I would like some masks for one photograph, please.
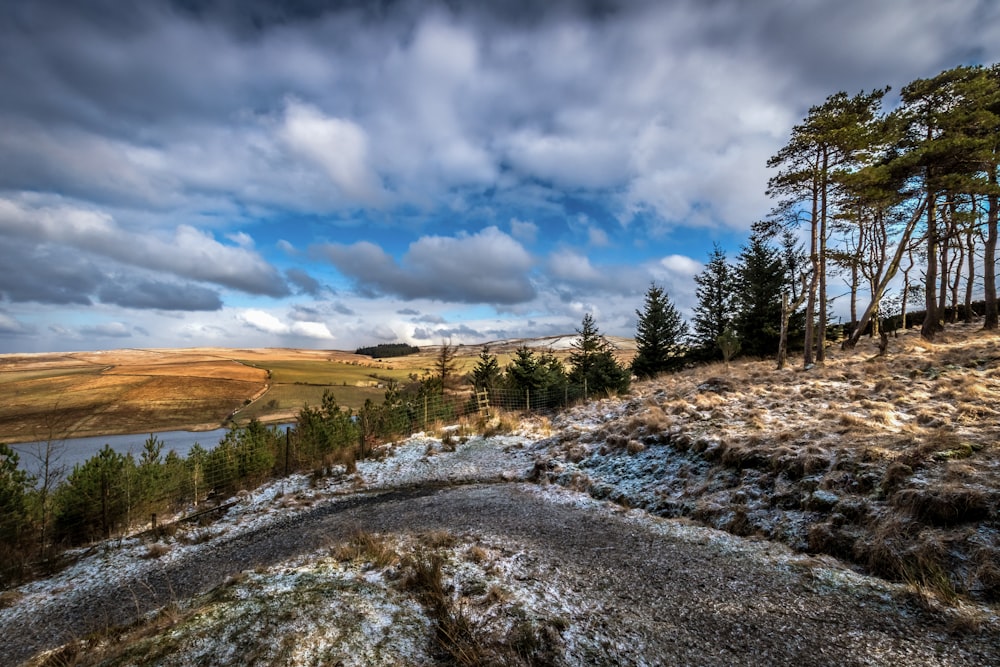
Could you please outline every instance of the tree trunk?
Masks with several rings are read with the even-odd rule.
[[[859,277],[858,272],[858,265],[856,261],[851,267],[850,303],[850,320],[853,324],[857,322],[857,301]]]
[[[787,338],[789,319],[789,297],[787,292],[782,292],[782,305],[778,353],[777,360],[777,369],[780,370],[785,367],[787,358]]]
[[[819,310],[818,317],[816,362],[822,364],[825,360],[825,353],[827,309],[826,258],[827,228],[828,186],[829,155],[825,147],[823,151],[821,176],[822,180],[821,187],[821,200],[818,268],[819,274],[819,293],[818,300]]]
[[[940,328],[937,298],[937,292],[939,248],[936,214],[936,198],[935,194],[930,194],[927,209],[927,262],[925,280],[925,316],[921,331],[922,338],[930,341]]]
[[[814,363],[814,332],[819,271],[818,240],[819,231],[818,208],[818,189],[814,183],[812,198],[812,207],[810,245],[810,262],[812,269],[812,277],[810,281],[806,305],[806,313],[804,337],[804,347],[803,364],[806,368]]]
[[[965,295],[964,294],[965,322],[970,325],[975,317],[972,308],[972,304],[975,276],[975,230],[971,225],[966,234],[966,255],[968,259]]]
[[[857,327],[849,339],[845,340],[842,346],[847,349],[855,347],[876,308],[888,284],[895,276],[898,270],[903,254],[908,251],[909,241],[919,219],[923,213],[928,200],[922,200],[907,223],[896,251],[872,298],[865,310]]]
[[[996,193],[997,183],[997,165],[991,165],[989,178],[993,191],[988,197],[987,235],[984,247],[984,276],[985,306],[984,329],[995,331],[998,327],[998,309],[996,291],[996,251],[998,232],[998,197]]]

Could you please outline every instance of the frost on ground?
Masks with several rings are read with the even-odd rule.
[[[1000,338],[974,327],[950,327],[932,346],[911,332],[892,340],[887,357],[874,356],[874,345],[853,351],[830,350],[824,367],[775,369],[772,362],[747,362],[703,367],[635,386],[630,397],[585,405],[561,415],[553,423],[555,435],[537,444],[535,477],[666,517],[686,517],[732,533],[780,541],[802,552],[833,555],[877,576],[920,585],[949,599],[961,594],[985,602],[1000,602]]]
[[[588,403],[552,419],[525,422],[517,433],[486,438],[455,429],[391,445],[350,473],[341,468],[279,480],[233,499],[239,502],[206,525],[179,524],[176,531],[125,538],[80,551],[73,567],[0,595],[0,655],[4,664],[422,665],[429,664],[838,664],[987,665],[1000,653],[1000,527],[997,522],[1000,457],[1000,339],[952,329],[933,347],[907,336],[891,344],[889,358],[874,358],[870,350],[834,353],[822,369],[776,371],[765,362],[703,368],[635,386],[631,396]],[[37,624],[74,609],[127,582],[152,581],[157,574],[280,544],[303,532],[315,537],[291,556],[254,558],[193,595],[176,596],[148,611],[135,597],[131,623],[112,622],[109,608],[86,608],[102,628],[54,643]],[[381,506],[378,522],[362,503],[348,518],[358,530],[350,536],[340,506],[395,489],[417,489]]]

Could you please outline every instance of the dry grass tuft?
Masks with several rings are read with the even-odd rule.
[[[973,573],[973,582],[970,588],[974,589],[982,598],[989,602],[1000,602],[1000,549],[984,547],[977,552],[975,560],[979,563]]]
[[[148,545],[146,550],[142,555],[143,558],[148,559],[158,559],[170,552],[170,546],[161,542],[156,542]]]
[[[432,548],[449,548],[454,546],[459,543],[459,538],[452,533],[446,530],[437,530],[424,533],[419,536],[419,540],[422,545]]]
[[[391,540],[386,537],[364,531],[358,530],[347,543],[339,545],[332,550],[332,554],[337,560],[345,562],[354,561],[359,561],[372,563],[380,567],[387,567],[398,563],[400,558]]]
[[[891,500],[894,506],[907,512],[923,523],[939,526],[951,526],[986,519],[994,509],[994,504],[988,495],[979,489],[950,484],[944,484],[930,488],[904,489],[894,494]]]
[[[478,545],[472,545],[467,550],[465,556],[468,561],[477,564],[482,564],[488,561],[489,557],[489,551]]]
[[[630,439],[627,444],[626,448],[628,453],[633,455],[641,452],[645,450],[645,445],[641,442],[634,439]]]

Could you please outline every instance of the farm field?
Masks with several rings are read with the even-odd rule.
[[[357,410],[369,399],[380,402],[390,379],[402,384],[432,373],[441,346],[426,346],[415,355],[378,359],[346,352],[326,350],[196,348],[182,349],[129,349],[95,352],[0,355],[0,442],[7,443],[176,430],[210,430],[230,421],[243,424],[252,418],[271,423],[292,420],[304,405],[319,405],[325,391],[331,391],[340,405]],[[502,367],[507,364],[521,345],[548,351],[563,359],[570,353],[573,336],[563,336],[540,339],[504,341],[489,344]],[[479,346],[456,346],[455,369],[459,376],[471,372],[483,347]],[[627,363],[635,348],[630,340],[614,339],[622,361]]]

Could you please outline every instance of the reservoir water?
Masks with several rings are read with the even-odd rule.
[[[54,465],[63,468],[66,475],[70,473],[75,465],[81,464],[96,454],[107,444],[115,451],[124,454],[130,453],[137,461],[142,451],[143,446],[150,434],[143,434],[96,436],[53,441],[55,456]],[[214,449],[229,429],[221,428],[208,431],[170,431],[153,433],[163,444],[161,457],[171,450],[185,458],[196,443],[207,450]],[[28,442],[8,445],[20,456],[19,467],[36,477],[43,467],[41,458],[45,451],[45,442]],[[290,424],[278,425],[284,431]]]

